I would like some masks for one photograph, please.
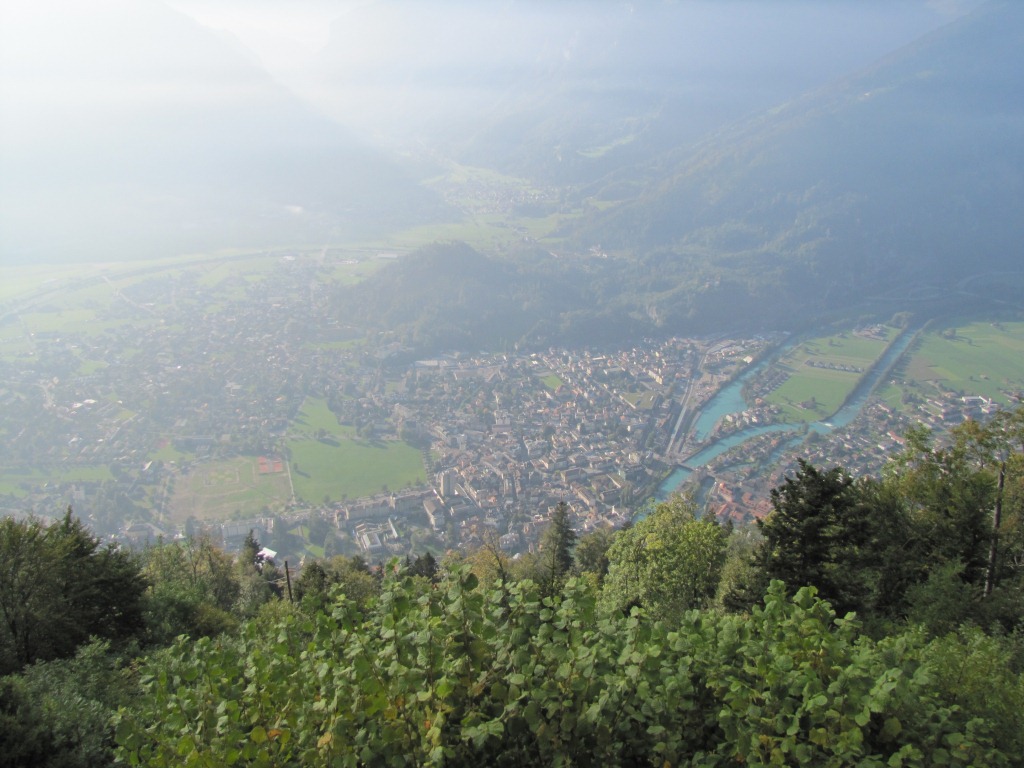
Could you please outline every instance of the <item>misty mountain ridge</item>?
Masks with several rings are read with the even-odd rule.
[[[563,338],[609,340],[635,334],[706,332],[724,328],[791,328],[855,313],[882,313],[963,303],[1019,305],[1020,266],[1017,251],[1024,228],[1024,105],[1017,82],[1024,67],[1024,7],[997,1],[889,57],[862,72],[719,132],[693,149],[684,148],[603,178],[586,192],[617,204],[576,221],[566,233],[578,254],[599,246],[610,258],[565,260],[542,252],[505,254],[517,270],[503,273],[491,284],[477,279],[466,289],[467,268],[447,269],[444,264],[417,276],[415,299],[404,306],[421,307],[423,314],[398,328],[423,327],[426,316],[447,327],[473,324],[481,305],[487,317],[502,316],[507,332],[528,328],[525,338],[537,342]],[[408,296],[401,288],[420,267],[414,257],[384,271],[360,288],[382,318],[394,316],[385,307]],[[530,302],[529,280],[546,288]],[[475,345],[482,329],[499,323],[476,324]],[[406,340],[423,339],[407,329]],[[482,264],[494,259],[477,253]]]
[[[3,62],[10,89],[31,88],[30,108],[5,116],[0,132],[7,149],[0,154],[0,238],[9,264],[22,259],[62,261],[140,258],[228,247],[260,247],[297,243],[320,244],[333,238],[366,236],[445,216],[445,207],[382,154],[316,112],[268,75],[241,46],[158,2],[139,0],[60,9],[58,14],[39,10],[32,44],[9,46]],[[21,70],[45,73],[25,86],[15,79]],[[58,58],[54,52],[65,47],[76,53],[74,65]]]
[[[867,64],[936,22],[926,3],[907,3],[896,16],[864,3],[742,4],[705,2],[563,3],[518,2],[474,5],[396,0],[364,5],[335,20],[328,45],[315,58],[304,95],[345,125],[357,126],[389,144],[429,147],[459,161],[548,183],[573,184],[592,181],[673,148],[690,145],[709,132]]]
[[[737,125],[705,141],[697,150],[667,155],[647,165],[644,172],[607,178],[592,192],[624,202],[579,224],[573,234],[580,245],[598,242],[607,250],[646,254],[667,251],[705,264],[718,280],[730,281],[756,299],[777,296],[812,311],[830,310],[879,295],[905,298],[916,285],[951,286],[978,273],[1020,270],[1017,252],[1024,230],[1024,96],[1019,74],[1024,68],[1024,5],[997,1],[893,55],[864,72]]]
[[[739,328],[787,327],[852,312],[886,311],[901,302],[967,292],[1014,302],[1016,282],[987,275],[1017,271],[1013,254],[1022,228],[1022,6],[998,0],[853,75],[800,97],[801,86],[827,77],[823,71],[775,79],[774,74],[799,69],[800,58],[780,56],[803,6],[786,6],[778,14],[755,4],[727,39],[753,56],[772,51],[773,68],[748,79],[708,32],[724,18],[721,4],[560,5],[538,26],[545,4],[524,3],[472,9],[460,4],[373,3],[340,16],[316,65],[326,84],[314,108],[276,81],[235,42],[154,0],[114,1],[40,20],[44,46],[5,46],[2,73],[68,44],[83,57],[79,70],[50,73],[78,85],[75,95],[50,102],[45,81],[34,107],[3,122],[0,161],[0,237],[7,260],[109,260],[235,247],[340,244],[460,217],[415,180],[423,158],[441,158],[514,175],[558,191],[541,208],[590,212],[568,218],[554,239],[509,244],[503,253],[479,253],[448,244],[428,249],[426,262],[401,260],[338,302],[429,345],[550,340]],[[376,122],[385,132],[421,141],[406,167],[385,158],[343,126]],[[837,40],[841,22],[868,23],[881,9],[841,2],[822,14],[830,20],[816,44]],[[352,92],[381,88],[375,109],[360,113]],[[902,19],[901,35],[924,22]],[[198,83],[193,75],[209,70],[219,74]],[[847,49],[834,68],[856,59]],[[908,3],[911,17],[928,4]],[[459,258],[437,258],[452,247]]]

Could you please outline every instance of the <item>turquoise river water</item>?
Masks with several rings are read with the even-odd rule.
[[[809,424],[809,429],[822,434],[847,426],[857,415],[882,378],[905,351],[917,335],[917,329],[908,329],[895,339],[858,384],[842,407],[828,419]],[[680,487],[693,472],[729,450],[757,436],[769,433],[800,432],[805,425],[780,423],[749,428],[732,433],[707,445],[676,469],[662,484],[657,495],[659,500],[663,500]],[[765,357],[719,391],[706,405],[694,426],[694,434],[698,440],[705,440],[719,420],[728,414],[741,412],[748,407],[742,397],[743,384],[775,359],[776,355]]]

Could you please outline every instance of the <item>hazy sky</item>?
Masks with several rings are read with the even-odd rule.
[[[169,0],[169,5],[191,16],[204,25],[230,32],[255,52],[266,67],[277,74],[288,76],[308,63],[328,42],[331,23],[354,8],[370,4],[374,0],[290,0],[286,2],[266,2],[259,0]]]
[[[389,4],[384,0],[291,0],[286,3],[273,0],[168,0],[168,4],[209,26],[229,31],[257,52],[268,68],[283,71],[293,68],[296,62],[310,57],[327,43],[332,22],[343,18],[352,10],[368,6]],[[734,7],[736,16],[741,16],[754,6],[797,7],[811,19],[830,13],[843,20],[847,36],[862,34],[864,30],[848,22],[858,14],[865,19],[888,17],[892,30],[876,29],[881,39],[906,37],[928,25],[927,15],[938,25],[952,19],[983,0],[771,0],[682,0],[674,5]],[[520,13],[533,24],[543,15],[556,15],[562,11],[585,17],[587,5],[609,5],[630,6],[629,2],[611,2],[598,0],[582,3],[563,0],[541,3],[488,2],[484,0],[419,0],[418,4],[427,9],[454,9],[463,17],[475,15],[484,16],[518,5]],[[371,56],[389,48],[386,36],[366,40],[365,50],[360,53]],[[901,28],[911,13],[917,16],[906,29]],[[915,9],[925,9],[918,16]]]
[[[473,0],[232,0],[21,0],[0,0],[0,115],[39,110],[39,115],[59,114],[62,106],[107,108],[125,101],[223,98],[238,86],[236,57],[260,63],[282,81],[309,95],[326,74],[315,69],[317,57],[335,34],[331,63],[363,73],[407,60],[419,65],[466,67],[488,62],[525,63],[538,52],[524,43],[552,28],[564,35],[564,54],[571,57],[573,36],[583,34],[596,17],[595,8],[629,9],[628,2],[524,2]],[[704,0],[674,4],[686,8],[686,27],[679,29],[672,56],[689,58],[694,66],[757,75],[801,71],[827,78],[869,62],[978,3],[971,0]],[[170,46],[195,47],[195,36],[172,18],[171,7],[216,32],[226,51],[200,50],[192,60]],[[162,26],[174,26],[162,41],[152,37]],[[26,123],[39,131],[46,119]]]

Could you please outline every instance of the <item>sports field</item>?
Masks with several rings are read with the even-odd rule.
[[[549,373],[541,378],[542,383],[549,389],[556,392],[564,383],[560,377],[553,373]]]
[[[267,471],[261,472],[259,457],[238,457],[230,460],[212,462],[181,472],[176,476],[170,502],[170,514],[172,521],[182,524],[191,516],[203,521],[222,520],[258,514],[266,506],[276,513],[291,499],[287,471],[283,465],[280,472]]]
[[[633,406],[636,410],[648,410],[652,409],[657,398],[657,393],[649,390],[642,390],[642,391],[622,393],[621,398]]]

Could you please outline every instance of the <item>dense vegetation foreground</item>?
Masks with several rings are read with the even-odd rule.
[[[278,575],[250,539],[235,560],[202,539],[160,544],[136,556],[100,544],[69,514],[59,523],[0,521],[0,662],[8,676],[0,679],[0,752],[6,765],[290,766],[321,765],[612,765],[1011,766],[1024,764],[1024,644],[1019,633],[1024,623],[1024,410],[982,425],[967,423],[939,448],[923,430],[907,435],[907,450],[881,479],[849,477],[840,467],[823,471],[805,463],[772,494],[773,511],[755,530],[730,530],[703,518],[681,497],[656,506],[628,529],[575,535],[563,505],[554,512],[537,555],[510,561],[496,545],[437,563],[429,554],[376,569],[349,557],[308,564],[295,584],[294,603],[273,590]]]
[[[310,616],[289,612],[270,623],[251,622],[238,637],[180,642],[142,668],[144,695],[136,709],[120,714],[117,733],[121,759],[148,765],[713,765],[1014,765],[1021,756],[1020,678],[1010,673],[1004,644],[973,629],[928,642],[921,631],[907,631],[877,642],[861,634],[855,621],[841,619],[807,587],[790,599],[778,581],[749,616],[690,611],[677,622],[649,620],[641,611],[602,610],[594,587],[574,579],[556,596],[544,598],[532,581],[486,588],[463,566],[434,583],[410,577],[391,579],[368,614],[340,595],[329,610]]]

